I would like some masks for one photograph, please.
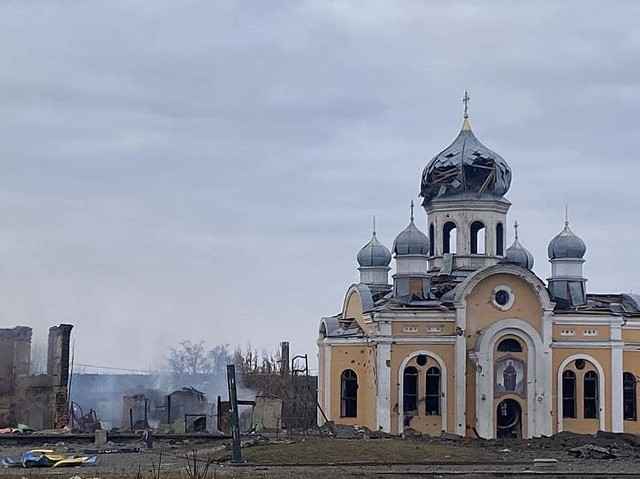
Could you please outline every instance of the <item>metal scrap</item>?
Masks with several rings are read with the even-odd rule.
[[[573,448],[569,450],[569,454],[573,455],[578,458],[601,459],[614,459],[619,456],[613,452],[611,448],[600,447],[593,444],[585,444],[585,445]]]

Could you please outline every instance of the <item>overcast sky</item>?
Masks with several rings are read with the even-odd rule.
[[[546,245],[563,227],[565,203],[569,205],[571,227],[586,243],[589,292],[640,292],[638,204],[640,200],[638,145],[640,130],[640,2],[360,1],[53,1],[17,0],[0,2],[0,326],[31,325],[42,338],[50,325],[66,322],[75,324],[76,362],[118,367],[146,367],[157,362],[168,346],[184,339],[275,349],[281,340],[290,340],[293,353],[310,353],[314,364],[319,317],[339,312],[346,288],[358,279],[356,252],[370,237],[372,215],[377,216],[379,238],[388,246],[408,222],[410,199],[417,199],[421,172],[428,160],[453,141],[460,128],[464,89],[471,91],[470,122],[478,139],[505,158],[513,169],[509,223],[519,220],[521,241],[535,256],[537,275],[549,277]],[[418,225],[425,231],[426,215],[418,211]]]

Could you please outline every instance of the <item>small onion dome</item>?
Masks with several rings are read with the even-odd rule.
[[[358,252],[357,259],[360,267],[388,267],[392,258],[389,250],[382,244],[378,240],[374,230],[371,240]]]
[[[429,254],[430,245],[428,237],[418,229],[413,220],[413,216],[412,215],[410,223],[402,232],[400,232],[394,241],[393,246],[393,253],[397,255],[423,255],[428,256]]]
[[[583,259],[586,252],[586,245],[581,239],[570,230],[568,221],[565,221],[565,227],[560,233],[551,240],[548,246],[548,255],[550,260],[555,259]]]
[[[534,259],[532,254],[527,249],[523,247],[519,241],[518,232],[518,224],[516,221],[514,225],[515,234],[515,238],[513,243],[506,251],[504,262],[517,265],[527,269],[531,270],[534,264]]]

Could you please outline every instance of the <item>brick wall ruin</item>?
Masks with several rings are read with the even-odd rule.
[[[28,327],[21,326],[10,329],[0,329],[0,427],[14,427],[19,423],[24,423],[36,430],[56,428],[67,426],[69,413],[68,402],[69,363],[71,325],[62,324],[49,329],[47,374],[30,375],[32,330]]]

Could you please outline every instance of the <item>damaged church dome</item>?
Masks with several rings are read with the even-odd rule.
[[[434,199],[466,193],[470,193],[477,197],[488,195],[496,197],[500,197],[507,193],[510,186],[512,174],[507,162],[499,155],[483,145],[474,135],[465,114],[465,118],[460,132],[453,143],[433,158],[423,170],[420,195],[424,198],[423,206],[427,204]]]

